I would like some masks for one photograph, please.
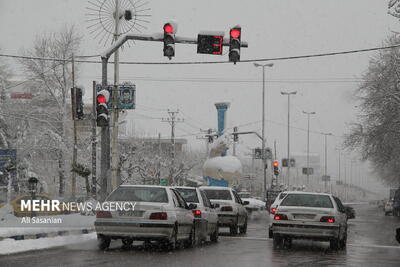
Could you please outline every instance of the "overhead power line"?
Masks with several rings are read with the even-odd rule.
[[[287,60],[302,59],[311,58],[332,56],[350,54],[369,52],[396,48],[400,47],[400,44],[397,44],[388,46],[349,50],[332,52],[321,53],[302,55],[289,56],[264,58],[246,59],[241,60],[239,63],[259,62],[266,61],[276,61]],[[119,64],[146,65],[189,65],[212,64],[230,64],[233,62],[227,61],[204,61],[170,62],[144,62],[124,61],[120,61]],[[63,61],[71,61],[71,59],[43,58],[39,57],[20,56],[18,55],[0,54],[0,57],[18,58],[38,60]],[[100,64],[102,61],[84,60],[75,60],[75,62],[82,63],[91,63]],[[77,58],[87,58],[99,56],[100,55],[94,55],[90,56],[77,56]],[[113,63],[111,60],[109,63]]]

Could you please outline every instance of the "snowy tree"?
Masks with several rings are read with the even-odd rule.
[[[65,172],[66,168],[65,163],[66,158],[69,157],[70,139],[67,132],[67,101],[68,93],[72,85],[71,63],[70,63],[72,55],[78,53],[81,40],[74,27],[65,27],[59,32],[48,34],[39,35],[34,42],[33,48],[25,51],[24,54],[27,56],[51,59],[63,59],[61,60],[47,60],[25,59],[20,61],[30,81],[30,86],[32,90],[36,95],[41,103],[38,103],[39,110],[39,116],[44,120],[50,121],[53,127],[47,127],[45,133],[40,136],[47,136],[52,142],[53,152],[59,163],[59,195],[62,196],[65,190]]]
[[[400,173],[400,97],[400,52],[398,48],[387,50],[381,50],[375,57],[371,59],[368,70],[364,76],[363,81],[358,90],[355,98],[361,103],[359,106],[361,113],[358,118],[358,121],[352,124],[351,132],[346,137],[345,145],[352,149],[360,149],[363,159],[371,161],[377,174],[380,176],[383,181],[389,185],[400,185],[400,178],[398,174]],[[386,41],[386,45],[391,45],[398,44],[400,39],[397,35],[391,37]]]

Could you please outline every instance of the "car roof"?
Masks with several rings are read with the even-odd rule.
[[[169,186],[152,185],[135,185],[123,184],[125,185],[121,185],[118,187],[122,187],[126,188],[125,187],[129,188],[136,187],[142,187],[157,188],[174,188]]]
[[[195,191],[196,187],[184,186],[174,186],[174,188],[185,189],[194,189]]]
[[[202,186],[198,188],[203,189],[219,190],[231,190],[233,189],[229,187],[219,186]]]
[[[326,193],[309,192],[302,191],[285,191],[281,193],[292,194],[304,194],[319,195],[323,195],[332,196],[332,194]]]

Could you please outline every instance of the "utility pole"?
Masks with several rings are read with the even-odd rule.
[[[96,148],[97,144],[96,117],[96,112],[97,114],[96,107],[97,102],[96,99],[97,94],[96,91],[96,83],[97,82],[93,81],[93,88],[92,119],[92,172],[91,170],[92,176],[92,186],[91,191],[92,197],[93,199],[97,199],[97,183],[96,170],[97,153]]]
[[[327,136],[331,136],[333,134],[331,133],[322,133],[325,137],[325,169],[324,173],[325,177],[324,186],[326,192],[327,190],[327,179],[326,181],[327,177]]]
[[[163,117],[162,122],[168,122],[171,126],[171,163],[170,170],[169,185],[172,185],[174,181],[173,180],[174,171],[175,161],[175,127],[176,123],[179,123],[184,121],[183,119],[179,118],[177,118],[177,114],[179,113],[179,110],[174,111],[170,110],[168,110],[169,118],[164,118]]]
[[[313,115],[317,113],[315,112],[309,112],[303,111],[303,113],[307,115],[308,122],[307,133],[307,187],[309,188],[309,156],[309,150],[310,132],[310,115]]]
[[[112,98],[112,108],[113,106],[112,115],[112,132],[111,161],[111,190],[113,190],[120,184],[120,180],[118,176],[118,164],[119,160],[118,149],[118,137],[119,125],[118,121],[119,113],[119,86],[118,88],[119,80],[119,49],[116,49],[114,56],[114,82]],[[119,0],[115,0],[115,11],[114,15],[115,23],[114,42],[118,41],[119,35],[119,31],[120,9]]]
[[[71,99],[72,116],[73,122],[73,131],[74,141],[73,150],[72,165],[74,169],[76,167],[77,155],[77,127],[76,122],[77,118],[76,109],[76,98],[75,77],[75,71],[74,56],[72,53],[72,78]],[[76,189],[76,172],[72,170],[71,181],[71,193],[72,199],[74,199],[75,201]]]
[[[273,67],[274,63],[262,64],[254,63],[255,68],[256,67],[262,67],[262,152],[263,172],[263,191],[262,189],[263,194],[263,198],[266,199],[266,189],[267,185],[266,178],[267,174],[266,165],[267,165],[265,151],[265,140],[266,142],[265,133],[265,116],[266,118],[265,111],[265,94],[266,96],[265,87],[265,67]]]
[[[292,95],[296,95],[297,93],[297,91],[293,91],[291,92],[281,92],[281,95],[287,95],[288,99],[288,125],[287,130],[288,134],[287,155],[288,164],[287,169],[287,180],[288,190],[290,190],[290,96]]]

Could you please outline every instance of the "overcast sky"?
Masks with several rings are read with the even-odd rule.
[[[200,30],[224,31],[227,36],[229,28],[237,24],[242,25],[242,40],[249,42],[249,48],[242,50],[241,59],[266,58],[358,49],[380,46],[382,42],[391,32],[400,30],[399,20],[387,14],[387,0],[253,0],[249,1],[233,0],[178,1],[152,0],[145,6],[151,8],[149,23],[140,22],[148,28],[142,32],[149,34],[161,32],[163,24],[172,18],[179,22],[177,35],[195,38]],[[137,86],[137,109],[129,114],[129,124],[138,132],[154,136],[161,132],[164,137],[168,137],[170,132],[168,124],[156,119],[145,118],[141,115],[159,118],[168,116],[165,109],[181,109],[180,115],[186,122],[178,125],[177,134],[188,139],[192,147],[198,148],[204,145],[204,140],[195,140],[199,129],[216,128],[216,112],[214,102],[227,101],[232,103],[228,113],[228,127],[239,126],[239,130],[255,130],[261,132],[261,123],[240,126],[261,120],[261,69],[254,67],[252,63],[241,63],[236,65],[231,64],[162,66],[121,65],[120,75],[121,81],[133,81]],[[348,130],[347,124],[356,118],[356,102],[351,97],[358,84],[359,79],[368,67],[368,62],[373,53],[363,53],[350,55],[274,62],[274,67],[267,70],[267,124],[266,128],[268,145],[277,140],[279,157],[285,156],[287,143],[287,97],[281,96],[280,91],[297,91],[297,95],[291,98],[291,122],[294,127],[307,129],[307,121],[303,110],[316,112],[311,121],[311,130],[319,132],[332,132],[337,136],[329,139],[329,151],[332,156],[329,169],[335,173],[337,157],[334,148],[341,145],[341,136]],[[84,38],[81,54],[89,55],[101,53],[105,48],[86,28],[91,24],[84,21],[90,17],[86,8],[92,6],[85,0],[16,0],[10,1],[0,0],[0,47],[3,53],[19,54],[22,48],[30,48],[37,34],[59,30],[64,25],[75,25]],[[130,47],[125,47],[121,54],[122,61],[169,62],[163,55],[161,42],[138,42]],[[227,46],[223,56],[203,55],[196,54],[196,46],[176,44],[176,56],[171,62],[193,61],[227,60]],[[90,90],[92,80],[100,81],[101,65],[81,65],[79,84]],[[291,150],[295,152],[306,152],[306,131],[292,129]],[[259,145],[259,140],[252,136],[241,136],[238,150],[243,156],[251,148]],[[311,133],[311,151],[323,154],[323,136]],[[24,80],[24,75],[15,68],[17,73],[15,79]],[[112,79],[112,66],[109,72]],[[15,61],[7,60],[11,65]]]

